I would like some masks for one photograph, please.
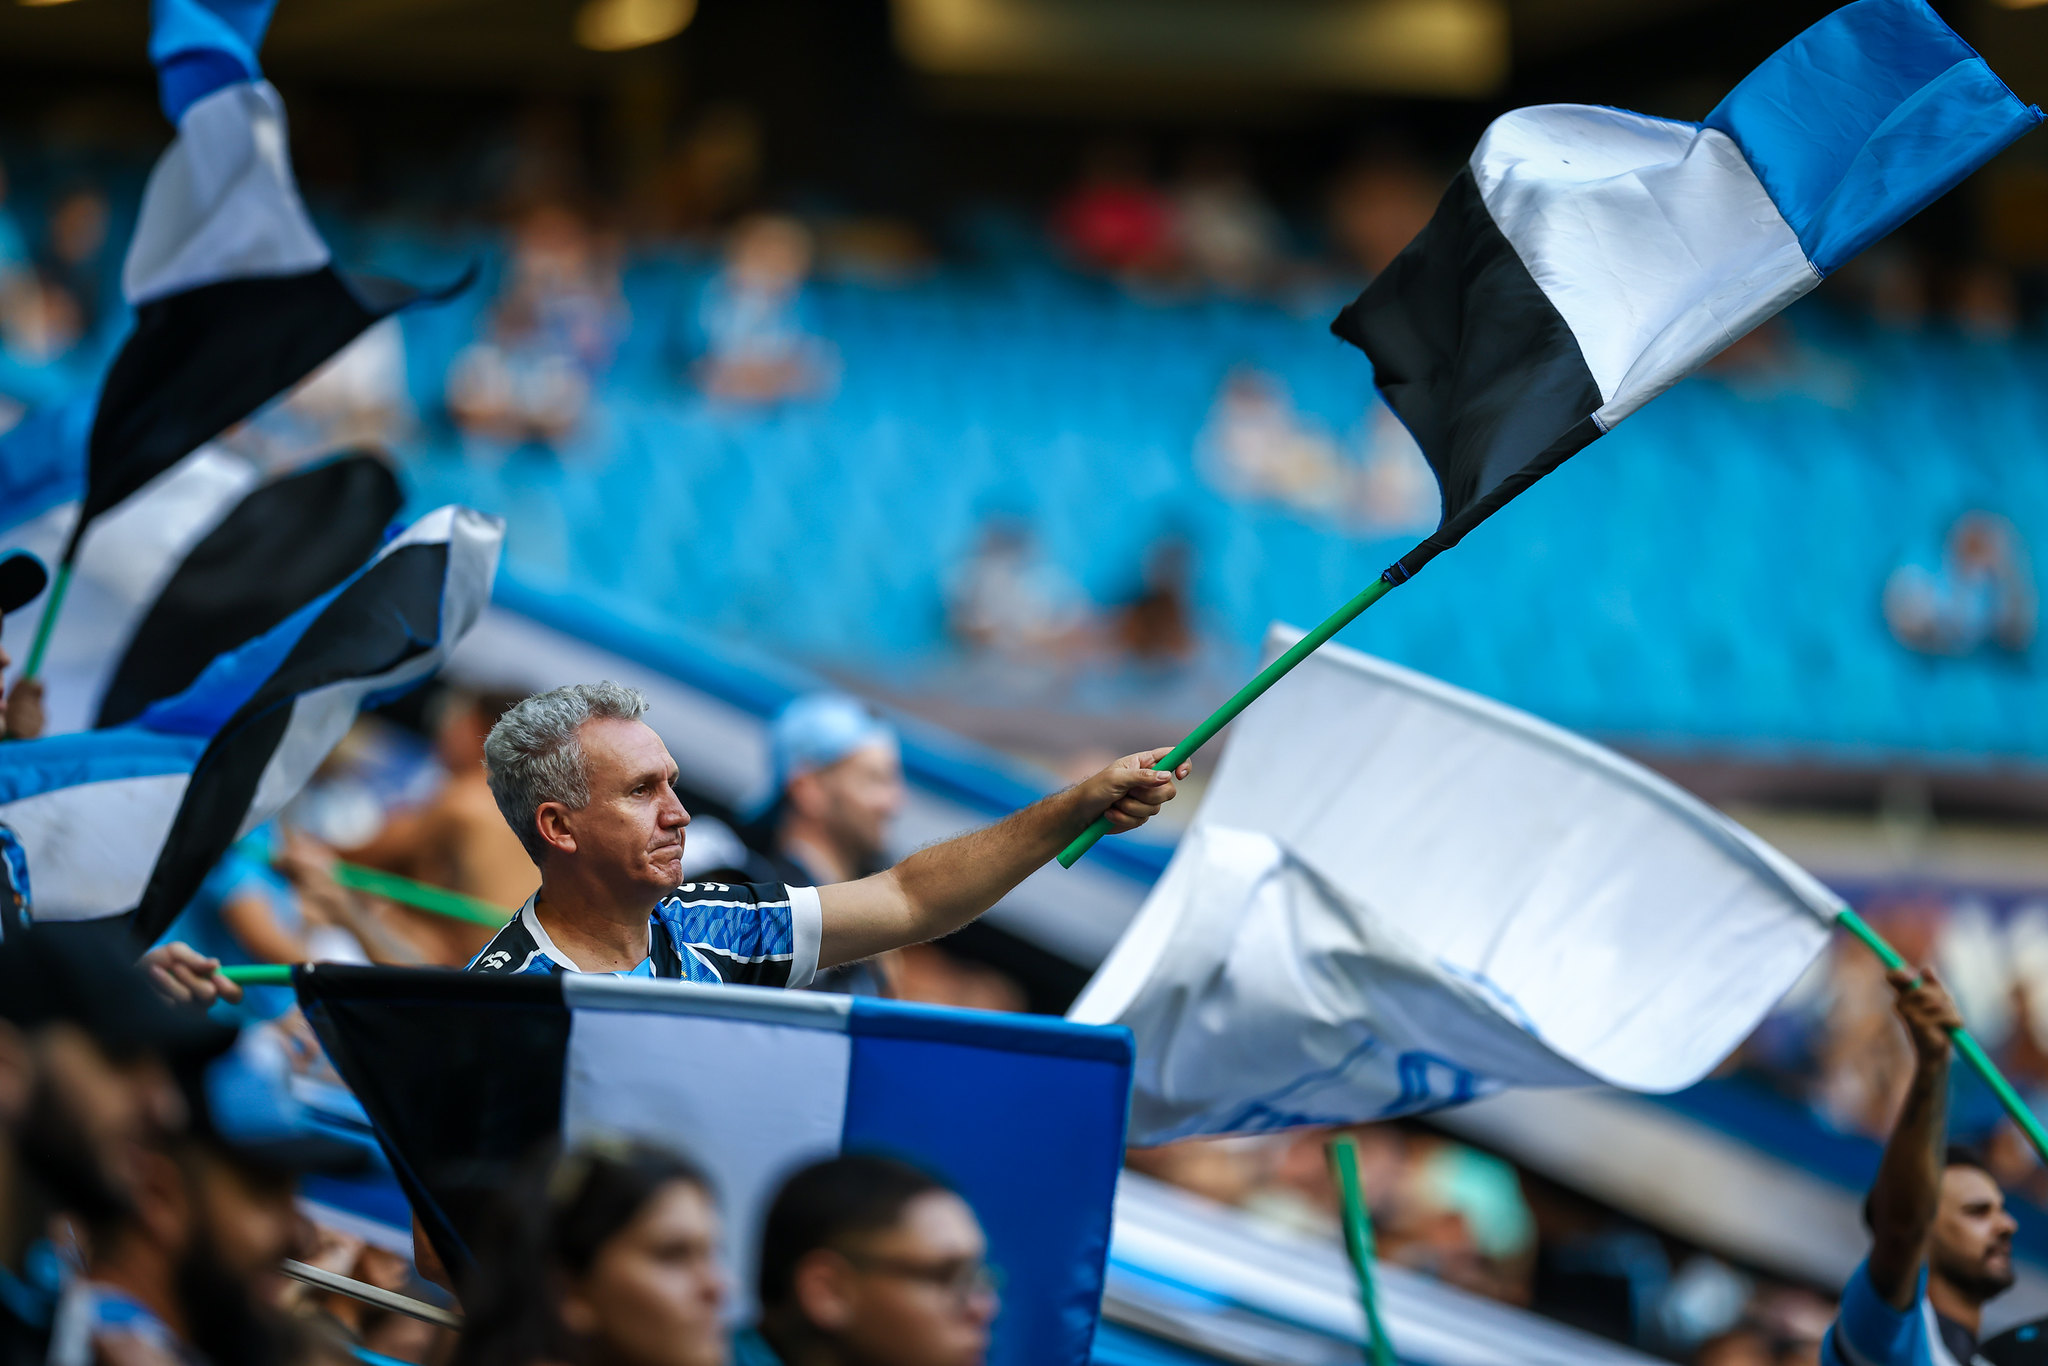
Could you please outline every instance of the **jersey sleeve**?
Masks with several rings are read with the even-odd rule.
[[[694,955],[726,983],[794,988],[807,987],[816,975],[822,931],[821,905],[817,889],[773,883],[745,884],[694,883],[681,886],[658,910],[680,954]]]
[[[1912,1366],[1926,1360],[1922,1347],[1926,1332],[1924,1305],[1927,1281],[1926,1267],[1921,1267],[1913,1303],[1904,1311],[1896,1309],[1884,1300],[1870,1279],[1867,1260],[1859,1264],[1844,1287],[1835,1323],[1827,1334],[1836,1359],[1844,1366]]]

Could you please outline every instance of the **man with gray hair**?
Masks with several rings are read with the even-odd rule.
[[[1150,770],[1166,749],[1136,754],[995,824],[920,851],[873,876],[821,887],[680,883],[684,832],[690,820],[673,787],[679,770],[660,739],[641,719],[648,702],[636,689],[608,682],[572,685],[532,696],[505,712],[485,741],[485,768],[496,803],[541,872],[540,889],[469,965],[472,971],[511,973],[581,971],[799,988],[826,969],[950,933],[975,919],[1101,815],[1119,832],[1137,828],[1173,797],[1189,766],[1170,774]]]

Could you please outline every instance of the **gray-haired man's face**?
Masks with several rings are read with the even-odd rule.
[[[570,811],[555,804],[545,804],[540,815],[542,833],[555,847],[554,859],[571,858],[620,894],[637,888],[659,896],[680,882],[685,829],[690,819],[673,787],[678,769],[658,735],[641,721],[606,718],[587,721],[577,734],[585,761],[589,800],[581,811]]]

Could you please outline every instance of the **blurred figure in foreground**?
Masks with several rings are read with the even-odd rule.
[[[41,735],[45,723],[43,685],[39,679],[16,679],[0,701],[0,739],[34,739]],[[26,552],[16,552],[0,560],[0,620],[26,606],[41,595],[48,580],[47,570],[36,556]],[[0,685],[4,685],[11,658],[0,645]]]
[[[185,1366],[196,1359],[214,1366],[270,1366],[292,1355],[285,1320],[277,1307],[285,1284],[278,1266],[288,1256],[304,1255],[296,1196],[301,1173],[348,1174],[362,1169],[368,1157],[362,1148],[322,1132],[289,1092],[283,1060],[244,1036],[242,1045],[207,1065],[188,1062],[177,1070],[191,1126],[142,1154],[133,1201],[114,1215],[86,1219],[88,1253],[85,1275],[67,1289],[53,1335],[49,1366]]]
[[[809,230],[792,218],[758,214],[739,223],[730,237],[724,268],[706,287],[698,313],[707,348],[698,366],[698,382],[710,397],[739,403],[764,404],[825,393],[835,385],[834,362],[829,346],[810,333],[804,317],[802,293],[811,265],[813,247]]]
[[[1941,564],[1934,570],[1911,564],[1897,568],[1886,582],[1883,599],[1884,614],[1895,638],[1908,648],[1925,654],[1961,656],[1986,646],[2014,654],[2024,653],[2031,645],[2038,625],[2038,597],[2023,539],[2009,519],[1978,510],[1959,517],[1948,532]]]
[[[435,756],[446,772],[446,781],[423,806],[395,813],[370,842],[341,852],[348,860],[462,893],[503,908],[508,920],[539,884],[538,874],[498,810],[484,774],[484,741],[496,721],[523,697],[513,692],[448,693],[439,712],[435,735]],[[430,962],[453,967],[467,963],[495,932],[495,928],[419,912],[405,912],[411,937],[420,942]]]
[[[1915,1059],[1912,1080],[1865,1207],[1873,1238],[1872,1252],[1844,1287],[1839,1314],[1822,1345],[1822,1366],[1918,1366],[1945,1361],[1970,1362],[1976,1357],[1983,1305],[2013,1285],[2012,1240],[2017,1223],[2005,1209],[2003,1194],[1980,1160],[1963,1150],[1945,1147],[1948,1076],[1954,1046],[1950,1031],[1962,1025],[1953,1001],[1935,974],[1898,971],[1888,975]]]
[[[770,728],[773,801],[760,822],[771,879],[790,885],[825,885],[864,878],[889,866],[888,833],[905,800],[899,741],[893,729],[863,704],[847,695],[826,693],[803,696],[786,705]],[[818,974],[814,988],[860,995],[889,995],[896,950],[877,957]]]
[[[942,1182],[906,1164],[881,1157],[849,1155],[823,1161],[798,1172],[785,1183],[770,1207],[762,1238],[759,1280],[760,1324],[738,1338],[737,1366],[981,1366],[999,1306],[994,1274],[986,1263],[986,1240],[970,1206]]]
[[[537,1166],[499,1208],[500,1235],[477,1243],[480,1263],[462,1293],[467,1325],[449,1366],[723,1366],[729,1357],[721,1316],[729,1285],[719,1261],[720,1224],[708,1183],[697,1169],[679,1157],[638,1144],[592,1144]]]
[[[43,1366],[68,1272],[65,1259],[48,1240],[57,1215],[88,1223],[116,1219],[136,1206],[150,1152],[186,1124],[186,1109],[167,1062],[172,1059],[204,1060],[233,1037],[194,1012],[177,1010],[159,1001],[98,927],[59,924],[18,934],[0,945],[0,1293],[0,1366]]]

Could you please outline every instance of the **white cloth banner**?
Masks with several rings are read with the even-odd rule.
[[[1691,1085],[1727,1055],[1805,970],[1824,944],[1841,900],[1779,853],[1668,782],[1604,748],[1512,709],[1339,646],[1323,646],[1240,718],[1196,820],[1142,910],[1070,1014],[1077,1021],[1128,1025],[1138,1043],[1131,1140],[1146,1145],[1194,1135],[1375,1119],[1439,1108],[1512,1086],[1612,1085],[1657,1093]],[[1268,659],[1300,636],[1275,627]]]

